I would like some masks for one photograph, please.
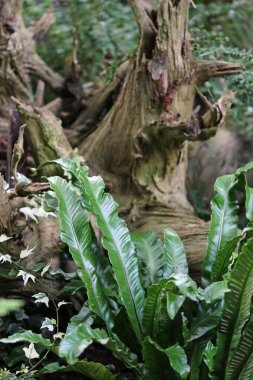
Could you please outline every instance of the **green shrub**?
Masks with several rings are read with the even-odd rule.
[[[247,186],[245,173],[253,167],[250,163],[232,174],[218,178],[215,185],[216,195],[212,202],[212,214],[207,249],[202,268],[202,288],[189,275],[186,253],[182,242],[175,231],[169,228],[165,229],[163,244],[155,233],[130,233],[125,222],[118,217],[118,205],[109,194],[105,193],[102,177],[88,177],[88,169],[66,159],[55,161],[74,177],[72,184],[59,177],[50,177],[49,182],[57,197],[61,228],[61,238],[67,245],[78,267],[78,274],[87,291],[88,303],[84,305],[79,314],[71,319],[66,334],[59,343],[29,331],[15,334],[0,341],[7,343],[27,341],[50,351],[66,361],[67,365],[52,362],[33,374],[36,378],[46,373],[76,371],[95,379],[114,379],[116,375],[100,363],[92,363],[79,358],[86,348],[94,342],[106,347],[141,379],[193,379],[245,380],[251,378],[253,369],[253,319],[251,301],[253,293],[253,239],[251,222],[253,217],[253,190]],[[249,221],[248,227],[239,233],[236,195],[238,190],[246,192],[246,215]],[[89,218],[90,213],[94,215],[102,235],[102,243],[106,254],[99,249]]]

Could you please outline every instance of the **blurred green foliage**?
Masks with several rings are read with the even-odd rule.
[[[126,1],[102,0],[24,0],[24,16],[26,24],[29,25],[32,21],[37,19],[48,9],[54,9],[56,16],[56,22],[47,35],[39,47],[39,52],[49,65],[57,71],[63,73],[66,57],[71,54],[73,42],[73,27],[77,30],[79,44],[78,53],[78,59],[82,69],[85,81],[95,81],[104,74],[105,68],[124,58],[130,52],[135,48],[138,36],[137,29],[131,9]]]
[[[253,44],[252,40],[253,30],[253,4],[251,0],[238,0],[234,1],[223,1],[219,2],[211,1],[196,1],[197,8],[191,10],[191,14],[190,23],[191,33],[194,38],[193,51],[194,55],[204,59],[215,59],[224,60],[241,63],[245,70],[243,74],[227,77],[226,80],[220,79],[213,79],[206,83],[202,91],[213,101],[219,98],[226,90],[231,89],[237,94],[230,112],[230,121],[227,125],[241,134],[253,136]]]
[[[200,0],[195,1],[197,7],[191,9],[191,24],[199,27],[204,26],[206,30],[218,33],[221,32],[230,39],[231,44],[241,48],[252,49],[253,45],[252,43],[253,23],[253,4],[251,0],[214,1]]]
[[[78,59],[82,69],[84,81],[97,82],[102,79],[110,79],[119,63],[133,53],[137,43],[138,33],[135,21],[130,7],[127,0],[24,0],[24,17],[27,25],[39,17],[48,9],[53,8],[56,15],[56,22],[43,41],[39,46],[39,52],[49,65],[58,72],[64,73],[66,57],[71,54],[73,39],[73,27],[77,30],[79,43],[78,54]],[[208,81],[202,90],[211,101],[215,100],[228,89],[236,91],[237,95],[230,114],[231,118],[229,125],[241,133],[253,136],[253,56],[252,52],[253,46],[252,40],[253,30],[253,5],[252,0],[221,1],[195,0],[196,8],[191,7],[190,22],[190,32],[194,39],[192,47],[193,54],[204,59],[218,59],[242,63],[245,68],[245,73],[224,79],[216,79]]]

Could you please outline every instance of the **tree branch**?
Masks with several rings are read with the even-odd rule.
[[[53,24],[54,24],[55,20],[55,15],[53,11],[49,10],[50,11],[45,12],[40,19],[34,22],[28,29],[28,30],[33,36],[34,40],[38,43],[43,39],[45,35]]]
[[[218,100],[215,104],[211,106],[209,110],[202,116],[202,123],[204,128],[209,128],[214,126],[219,127],[224,123],[225,119],[225,118],[234,98],[234,94],[231,90],[224,95],[220,98]]]
[[[129,0],[129,2],[133,10],[133,12],[135,16],[138,27],[141,33],[151,33],[155,31],[155,28],[153,23],[147,13],[144,5],[142,1],[140,0]]]
[[[25,137],[28,141],[31,152],[37,166],[38,165],[45,161],[55,159],[61,157],[72,157],[73,153],[72,149],[63,131],[60,121],[50,112],[34,107],[29,106],[22,102],[14,98],[11,98],[16,105],[20,116],[21,122],[27,124],[25,132]],[[43,169],[43,174],[48,176],[50,175],[61,174],[61,170],[54,166],[50,165]]]
[[[139,0],[129,0],[129,2],[133,10],[134,15],[141,35],[139,45],[140,45],[139,50],[138,62],[140,62],[143,53],[147,53],[152,45],[152,39],[154,42],[154,35],[155,37],[157,31],[155,26],[153,22],[147,13],[143,1]]]
[[[196,68],[195,69],[196,84],[199,85],[203,84],[206,81],[212,77],[217,77],[227,75],[239,74],[243,72],[243,67],[241,64],[226,62],[228,61],[212,61],[202,60],[192,61],[192,66]]]
[[[33,56],[30,56],[30,60],[26,62],[25,66],[29,74],[34,75],[49,85],[52,89],[52,90],[58,94],[60,94],[65,91],[66,91],[64,83],[64,78],[59,74],[52,70],[40,57],[36,52]]]

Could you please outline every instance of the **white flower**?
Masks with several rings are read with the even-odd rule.
[[[17,275],[17,277],[20,276],[22,276],[24,283],[25,287],[27,283],[30,278],[34,283],[36,278],[34,275],[32,275],[22,270],[20,270]]]

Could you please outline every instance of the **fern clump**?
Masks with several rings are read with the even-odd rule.
[[[60,371],[76,371],[95,379],[116,379],[118,374],[99,363],[93,363],[82,359],[83,352],[93,343],[102,345],[134,372],[137,378],[154,380],[169,379],[237,379],[246,380],[253,370],[253,332],[251,299],[253,295],[253,260],[252,256],[253,244],[252,230],[253,208],[253,189],[248,186],[245,173],[253,167],[250,163],[232,174],[218,178],[215,185],[216,195],[212,202],[212,214],[206,254],[202,269],[202,288],[190,276],[184,245],[176,232],[170,228],[165,229],[163,243],[154,232],[130,233],[125,222],[118,215],[118,205],[106,191],[102,177],[89,177],[87,168],[67,159],[54,160],[73,177],[71,182],[56,176],[48,179],[58,201],[57,209],[60,217],[62,241],[68,245],[70,252],[78,267],[78,274],[87,291],[87,300],[79,314],[71,319],[65,335],[61,336],[60,343],[29,331],[17,333],[0,341],[6,343],[29,342],[53,353],[66,362],[62,367],[58,362],[44,366],[35,376]],[[237,194],[238,190],[244,191],[246,196],[245,210],[249,224],[243,231],[238,232],[238,213]],[[97,226],[101,232],[103,250],[98,243],[90,219],[91,214],[96,218]]]

